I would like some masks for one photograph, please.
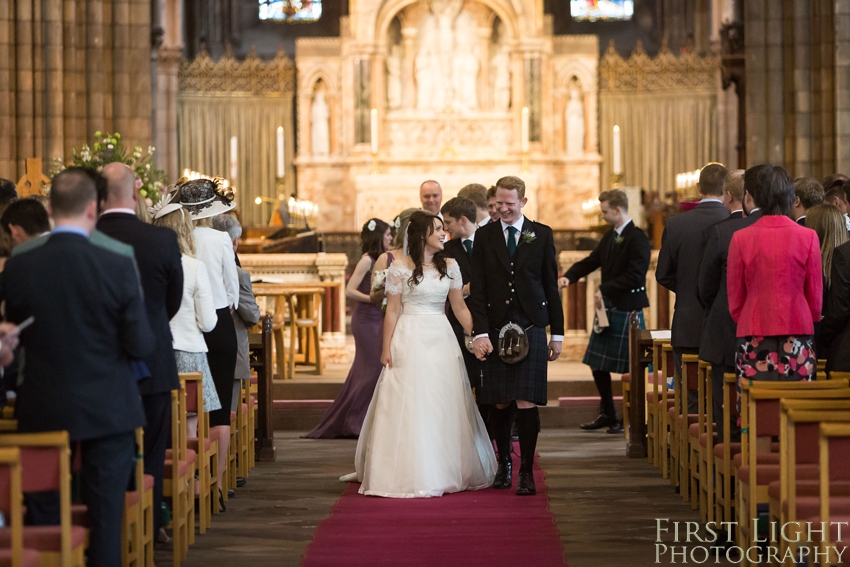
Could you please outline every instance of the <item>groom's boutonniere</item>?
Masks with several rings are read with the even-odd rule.
[[[622,244],[624,240],[624,237],[621,235],[616,235],[614,239],[614,243],[618,245]]]
[[[521,242],[528,244],[536,239],[536,234],[532,231],[526,230],[521,233]]]

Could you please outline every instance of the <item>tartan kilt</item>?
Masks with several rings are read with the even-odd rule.
[[[629,370],[629,336],[628,321],[630,312],[611,308],[607,310],[609,326],[600,333],[591,332],[589,343],[584,355],[582,362],[592,369],[623,374]],[[642,311],[639,311],[640,329],[645,329],[645,324]]]
[[[490,338],[495,350],[487,358],[484,364],[484,378],[483,385],[476,388],[477,403],[482,404],[502,404],[517,400],[525,400],[545,407],[547,399],[548,343],[546,329],[533,326],[525,330],[529,341],[529,352],[525,359],[515,364],[506,364],[498,355],[498,329],[490,332]],[[520,317],[515,317],[513,321],[522,324]],[[526,328],[530,322],[522,326]]]

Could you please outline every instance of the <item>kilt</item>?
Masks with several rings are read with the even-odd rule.
[[[526,316],[512,309],[508,318],[489,332],[494,351],[487,358],[484,364],[484,377],[483,386],[476,387],[476,396],[478,404],[502,404],[517,400],[524,400],[543,406],[547,403],[548,342],[545,328],[533,326]],[[511,321],[521,325],[525,329],[529,342],[529,352],[525,359],[515,364],[507,364],[497,355],[499,330],[506,324]]]
[[[627,373],[629,366],[629,337],[628,320],[630,312],[609,308],[607,314],[609,321],[609,326],[600,333],[591,332],[589,342],[582,361],[593,370],[598,370],[619,373]],[[639,315],[641,329],[645,328],[642,310]]]

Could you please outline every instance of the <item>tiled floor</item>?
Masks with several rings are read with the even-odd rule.
[[[665,518],[672,522],[698,521],[698,517],[645,460],[625,458],[623,437],[572,429],[551,429],[542,431],[539,443],[540,464],[546,470],[551,510],[555,516],[570,567],[646,566],[671,563],[669,555],[655,562],[656,518]],[[247,486],[237,491],[237,496],[229,501],[227,512],[213,518],[212,527],[205,536],[198,536],[184,565],[203,567],[248,565],[276,567],[297,565],[318,523],[328,515],[345,486],[337,481],[340,475],[351,472],[355,440],[302,440],[293,432],[279,432],[277,436],[277,462],[260,464],[252,472]],[[171,566],[170,545],[157,550],[157,566]]]

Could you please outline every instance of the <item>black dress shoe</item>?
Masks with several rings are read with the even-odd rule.
[[[239,488],[243,487],[247,484],[247,480],[243,477],[239,476],[237,476],[236,480],[236,484],[237,488]]]
[[[600,414],[594,421],[586,423],[580,425],[580,428],[584,430],[597,430],[603,428],[612,426],[618,423],[618,418],[615,416],[608,416],[604,414]]]
[[[536,489],[533,477],[533,473],[529,472],[519,472],[518,482],[517,495],[536,495]]]
[[[610,426],[607,430],[607,434],[623,434],[624,430],[622,420],[621,420],[616,423]]]
[[[509,457],[500,463],[493,483],[493,488],[498,489],[506,489],[512,487],[512,463],[510,457]]]
[[[235,497],[235,492],[233,489],[229,489],[228,488],[227,493],[228,498],[232,498]]]

